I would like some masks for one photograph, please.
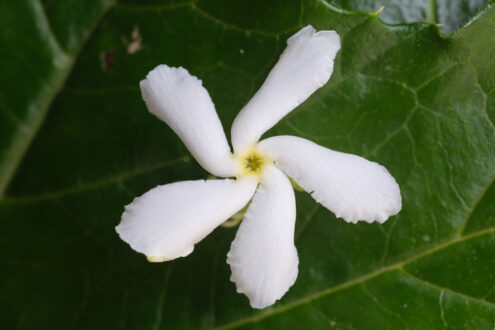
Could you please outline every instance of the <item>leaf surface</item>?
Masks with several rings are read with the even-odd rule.
[[[379,17],[388,23],[393,24],[409,23],[423,21],[438,25],[443,34],[447,35],[452,33],[465,24],[487,4],[488,0],[418,0],[414,1],[394,0],[369,0],[365,1],[355,0],[330,0],[331,3],[340,8],[356,11],[375,12],[379,13]]]
[[[495,322],[495,211],[495,36],[495,4],[492,0],[469,24],[448,38],[440,36],[436,26],[425,23],[391,26],[383,23],[376,15],[343,11],[323,1],[136,1],[0,1],[0,47],[7,50],[0,58],[0,218],[2,222],[1,242],[0,323],[1,328],[54,329],[266,328],[409,329],[453,328],[492,329]],[[287,37],[308,23],[319,29],[336,29],[343,40],[331,81],[265,135],[288,134],[307,138],[335,150],[359,154],[386,166],[402,187],[403,211],[383,224],[348,224],[314,202],[307,193],[297,192],[296,242],[300,260],[298,281],[285,297],[273,307],[260,311],[251,309],[246,298],[236,293],[225,258],[236,229],[219,227],[187,257],[163,264],[151,264],[120,241],[114,229],[126,204],[154,186],[175,181],[208,177],[170,129],[146,111],[137,83],[158,63],[185,67],[201,79],[211,95],[227,133],[236,114],[258,88],[284,48]]]

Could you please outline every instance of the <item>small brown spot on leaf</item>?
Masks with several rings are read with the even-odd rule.
[[[100,52],[100,58],[101,66],[103,71],[108,71],[113,69],[115,65],[115,56],[114,52],[110,50],[111,51],[104,51]]]

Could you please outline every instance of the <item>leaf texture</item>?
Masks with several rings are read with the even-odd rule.
[[[387,25],[375,14],[351,12],[334,6],[355,9],[342,3],[319,0],[289,1],[99,1],[0,0],[0,130],[0,218],[1,224],[0,327],[30,329],[187,329],[191,328],[324,329],[492,329],[495,322],[495,202],[495,4],[492,0],[468,24],[449,37],[441,37],[437,26],[426,23]],[[386,166],[401,186],[404,210],[384,224],[347,224],[316,203],[306,193],[296,192],[297,216],[295,240],[300,260],[298,280],[285,297],[274,306],[261,311],[251,309],[246,298],[236,293],[225,260],[236,229],[220,227],[196,247],[192,255],[165,264],[151,264],[120,240],[114,230],[126,203],[157,185],[207,176],[168,127],[147,112],[137,84],[156,65],[182,66],[201,79],[211,95],[226,131],[243,105],[251,98],[283,50],[287,37],[309,23],[319,29],[334,29],[341,35],[342,45],[331,81],[265,135],[298,135],[330,148],[367,157]]]

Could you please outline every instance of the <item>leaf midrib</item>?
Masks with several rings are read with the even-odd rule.
[[[2,161],[5,163],[7,160],[7,164],[0,164],[5,168],[0,179],[0,201],[4,199],[5,193],[8,188],[32,142],[42,126],[44,121],[55,98],[63,88],[74,66],[86,43],[90,38],[105,15],[116,3],[116,1],[109,1],[102,10],[99,16],[91,26],[88,33],[82,38],[78,48],[71,54],[63,51],[54,34],[49,21],[39,0],[35,0],[34,5],[39,7],[37,13],[45,25],[46,23],[46,28],[50,35],[50,39],[53,47],[60,49],[60,54],[64,56],[66,63],[64,68],[54,74],[53,80],[55,80],[52,90],[43,97],[40,102],[41,105],[36,113],[29,118],[29,117],[24,120],[23,126],[18,127],[8,152],[6,153],[11,155]]]

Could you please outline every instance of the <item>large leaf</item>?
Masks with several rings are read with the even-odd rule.
[[[492,329],[495,321],[495,207],[495,61],[495,5],[493,1],[464,28],[448,38],[441,37],[436,26],[424,23],[396,26],[385,25],[376,15],[341,11],[320,0],[294,1],[129,1],[121,2],[66,0],[62,1],[0,0],[0,190],[1,245],[0,328],[94,329],[205,328],[215,327],[294,328],[426,329],[435,328]],[[168,127],[147,112],[136,84],[156,64],[182,65],[201,78],[211,94],[227,131],[235,115],[259,86],[283,48],[287,37],[307,23],[321,29],[337,29],[343,40],[332,80],[267,134],[299,135],[336,150],[359,154],[384,164],[401,184],[404,205],[401,213],[384,224],[348,224],[315,203],[307,193],[297,193],[298,215],[296,242],[301,260],[298,282],[278,304],[263,311],[251,310],[245,297],[236,293],[225,258],[236,228],[219,228],[196,248],[191,256],[163,264],[151,264],[117,238],[114,228],[126,203],[158,184],[207,176]]]

